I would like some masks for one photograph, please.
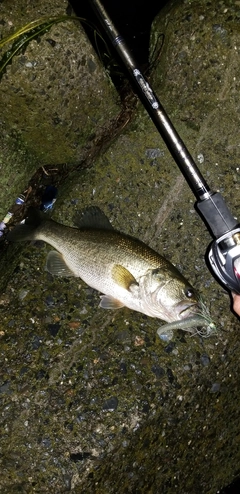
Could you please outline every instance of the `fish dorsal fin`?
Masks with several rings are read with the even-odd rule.
[[[111,272],[112,278],[118,285],[130,291],[131,285],[139,285],[134,277],[124,266],[116,264],[117,265],[114,265]]]
[[[78,228],[83,229],[93,229],[114,230],[108,218],[99,207],[95,206],[90,206],[77,213],[74,218],[74,223]]]
[[[100,298],[101,300],[99,305],[101,308],[108,309],[118,309],[124,307],[124,304],[118,300],[117,300],[110,296],[106,295],[101,295]]]
[[[49,252],[47,257],[46,264],[46,270],[52,274],[52,275],[66,277],[75,276],[75,275],[66,264],[62,255],[58,252],[54,250]]]

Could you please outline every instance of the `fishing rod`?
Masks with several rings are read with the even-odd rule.
[[[159,132],[197,199],[196,206],[201,217],[207,226],[214,240],[210,245],[207,252],[210,266],[219,282],[223,284],[225,288],[234,292],[240,294],[240,225],[230,212],[222,196],[219,192],[212,191],[197,166],[191,155],[173,125],[162,105],[148,82],[143,76],[135,62],[124,40],[115,27],[105,9],[99,0],[90,0],[90,3],[95,11],[103,27],[120,57],[129,74],[141,100],[144,106]]]

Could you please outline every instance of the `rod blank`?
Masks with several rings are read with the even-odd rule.
[[[106,32],[128,71],[137,90],[140,98],[144,106],[148,112],[157,129],[161,135],[174,159],[184,175],[197,198],[201,200],[208,198],[211,194],[210,188],[200,172],[190,153],[177,132],[163,107],[149,84],[145,79],[142,74],[129,51],[124,40],[113,24],[103,6],[99,0],[91,0],[91,3],[103,27]]]

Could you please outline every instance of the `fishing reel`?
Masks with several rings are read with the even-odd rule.
[[[214,240],[210,245],[207,252],[210,266],[218,281],[223,284],[225,288],[236,293],[240,294],[240,226],[236,219],[232,214],[225,202],[221,194],[217,192],[208,191],[202,195],[200,200],[197,201],[196,206],[203,220],[207,226]]]
[[[223,235],[211,243],[208,255],[209,263],[214,273],[226,288],[240,295],[240,225],[239,227]]]

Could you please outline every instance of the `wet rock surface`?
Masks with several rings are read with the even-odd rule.
[[[178,169],[144,110],[139,106],[137,115],[121,135],[95,163],[93,168],[77,172],[60,189],[53,215],[53,219],[72,226],[74,214],[85,206],[95,204],[102,208],[116,228],[140,238],[171,260],[201,293],[217,326],[217,334],[208,339],[193,337],[186,332],[175,331],[173,341],[165,343],[155,334],[161,322],[124,308],[117,311],[105,311],[99,308],[99,294],[78,279],[58,279],[43,270],[49,247],[40,243],[27,245],[18,260],[17,268],[0,300],[1,368],[0,397],[2,433],[1,444],[1,492],[58,492],[117,493],[215,493],[239,474],[239,321],[230,311],[230,298],[214,280],[205,265],[204,252],[211,238],[194,209],[194,198]],[[157,40],[164,32],[164,41],[153,81],[155,89],[178,130],[195,157],[202,155],[201,169],[210,183],[221,191],[233,211],[239,212],[239,153],[237,129],[239,118],[236,109],[236,86],[239,78],[234,56],[239,48],[238,9],[229,1],[222,4],[212,2],[206,15],[209,2],[176,4],[156,19],[153,37]],[[220,79],[212,77],[211,58],[217,54],[223,65],[218,67]],[[184,48],[189,62],[176,63],[176,58]],[[219,37],[212,25],[220,25],[228,34]],[[198,66],[205,65],[197,74],[193,71],[198,48]],[[212,90],[201,89],[209,78]],[[193,43],[189,33],[193,33],[198,42]],[[202,25],[198,16],[205,16]]]
[[[75,165],[85,158],[86,147],[89,154],[94,140],[97,140],[110,120],[117,116],[120,110],[118,103],[118,96],[105,73],[79,22],[69,19],[55,25],[44,34],[31,41],[13,58],[2,77],[0,106],[1,122],[1,132],[0,136],[1,150],[0,158],[3,165],[0,170],[2,189],[0,204],[0,213],[2,217],[6,212],[6,204],[10,204],[26,185],[40,165],[51,165],[53,168],[62,164]],[[1,34],[3,38],[8,36],[27,24],[41,18],[45,20],[65,16],[69,13],[68,2],[55,0],[50,3],[43,0],[32,2],[23,0],[17,3],[11,0],[4,0],[1,4],[0,20]],[[12,41],[2,47],[1,55],[11,49]]]

